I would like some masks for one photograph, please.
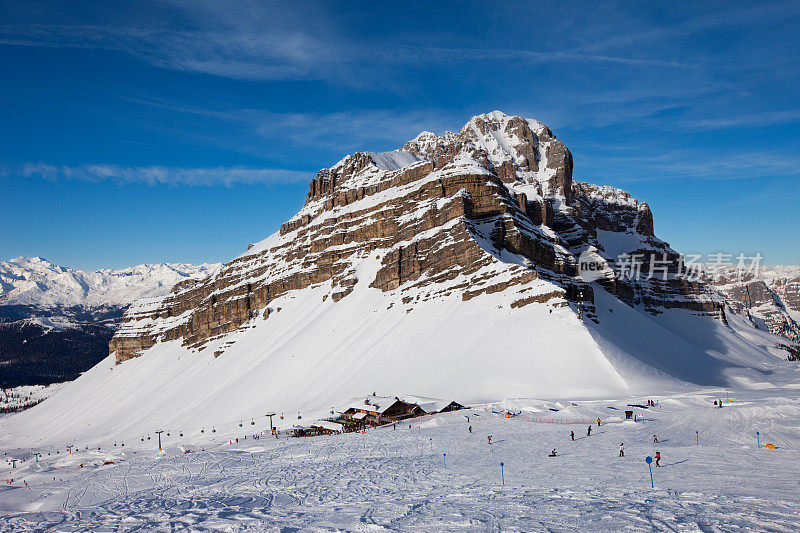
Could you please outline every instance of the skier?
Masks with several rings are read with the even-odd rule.
[[[657,437],[658,436],[654,434],[653,437],[653,441],[654,443],[658,443],[659,442]]]
[[[492,437],[490,434],[488,437],[488,444],[491,445],[491,441]]]
[[[624,443],[621,443],[619,449],[619,457],[624,457]]]
[[[656,467],[660,467],[660,462],[661,456],[660,451],[656,451],[655,457]]]
[[[575,440],[574,431],[571,431],[570,437],[571,435],[571,440],[573,441]]]
[[[587,433],[587,437],[591,435],[591,431],[592,427],[590,426],[589,425]]]
[[[601,422],[600,418],[597,418],[597,422],[598,428],[601,424]]]
[[[556,451],[556,449],[553,449],[551,453],[550,455],[549,453],[549,457],[555,457],[557,456]]]
[[[472,434],[473,430],[472,426],[470,424],[469,429],[469,433]]]

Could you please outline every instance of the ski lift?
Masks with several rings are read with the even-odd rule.
[[[254,419],[251,418],[251,425],[255,425]]]
[[[333,406],[330,411],[331,416],[332,414],[333,416],[334,412]]]
[[[143,438],[142,436],[141,441],[144,442],[144,437]]]
[[[115,448],[117,446],[117,442],[115,440],[114,444]]]
[[[183,436],[182,430],[179,435],[180,437],[184,437]]]
[[[167,436],[170,436],[170,433],[168,429],[167,434]]]
[[[280,418],[282,420],[284,419],[284,415],[282,412]]]
[[[239,427],[243,427],[243,421],[240,420]]]
[[[302,417],[298,411],[297,419],[299,420],[303,418]]]
[[[212,427],[212,433],[215,433],[216,431],[215,427],[213,425]]]
[[[123,443],[122,441],[121,446],[124,447],[124,442]]]
[[[151,440],[151,438],[149,434],[148,433],[147,440]]]
[[[204,428],[205,427],[201,428],[201,433],[204,433]]]

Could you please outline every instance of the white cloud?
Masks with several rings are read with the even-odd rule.
[[[135,167],[104,164],[73,166],[57,166],[39,162],[26,164],[16,170],[4,169],[2,175],[19,175],[29,178],[40,178],[52,180],[75,180],[96,182],[113,181],[135,183],[199,186],[231,186],[237,184],[268,184],[306,182],[313,178],[313,173],[286,169],[259,169],[239,167],[190,168],[159,166]]]

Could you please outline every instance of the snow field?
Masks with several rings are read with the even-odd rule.
[[[185,455],[169,441],[165,454],[154,453],[155,441],[136,442],[122,454],[84,452],[43,458],[39,468],[30,460],[17,467],[18,481],[0,488],[0,530],[36,529],[61,531],[111,529],[277,530],[348,531],[413,530],[420,531],[551,530],[614,531],[796,531],[800,513],[796,448],[800,438],[800,396],[782,391],[738,393],[723,409],[713,409],[712,400],[726,395],[720,389],[659,398],[660,408],[633,409],[646,415],[646,423],[623,422],[617,418],[629,403],[643,403],[644,398],[576,403],[508,400],[523,409],[521,418],[507,419],[493,412],[497,406],[450,413],[365,433],[298,439],[260,438],[227,445],[228,435],[219,435],[218,445]],[[587,437],[585,425],[532,423],[522,420],[533,417],[602,418],[609,420]],[[663,468],[653,468],[656,489],[651,489],[645,457],[661,450]],[[617,457],[620,443],[625,442],[626,458]],[[755,430],[762,433],[762,448],[756,446]],[[764,441],[779,445],[776,450],[764,450]],[[2,478],[10,474],[9,466],[2,462]],[[500,462],[504,463],[505,486],[501,483]],[[559,452],[555,459],[547,456],[553,447]],[[104,459],[117,461],[112,465],[100,465]],[[696,446],[695,431],[700,432],[700,445]],[[654,445],[652,435],[657,434],[661,442]],[[468,432],[467,414],[474,433]],[[568,439],[574,429],[577,441]]]

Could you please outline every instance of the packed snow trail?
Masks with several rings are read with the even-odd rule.
[[[456,412],[363,433],[300,439],[249,438],[229,446],[227,434],[216,449],[184,454],[170,441],[165,455],[131,445],[124,455],[81,451],[42,458],[38,468],[31,458],[14,471],[3,463],[2,477],[19,476],[12,485],[4,484],[0,493],[0,530],[37,529],[62,531],[107,529],[132,530],[292,529],[341,530],[575,530],[724,530],[795,531],[800,517],[800,499],[797,495],[800,468],[794,460],[800,436],[800,398],[795,394],[751,393],[716,410],[711,403],[725,393],[718,391],[660,399],[660,407],[634,410],[645,415],[646,423],[622,422],[593,427],[591,438],[580,428],[573,443],[568,436],[574,425],[543,424],[495,415],[490,408]],[[597,413],[618,415],[641,398],[608,402],[583,402],[565,407],[555,416],[588,418]],[[653,468],[656,490],[651,489],[645,456],[662,453],[662,468]],[[756,448],[755,428],[761,428],[762,448]],[[500,461],[505,463],[505,486],[500,484]],[[626,458],[617,457],[619,443],[625,442]],[[765,450],[764,441],[779,445],[776,450]],[[540,410],[542,402],[527,402],[531,409]],[[547,457],[552,448],[557,448],[558,457]],[[102,465],[102,459],[116,460],[116,464]],[[653,444],[652,435],[657,434],[661,443]],[[696,446],[696,431],[700,431],[700,446]],[[20,457],[23,451],[6,451]]]

